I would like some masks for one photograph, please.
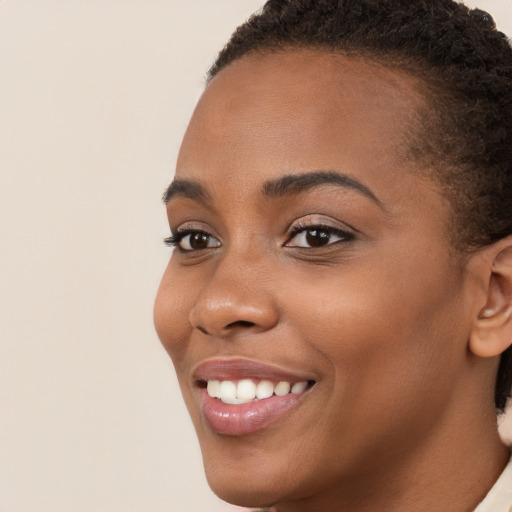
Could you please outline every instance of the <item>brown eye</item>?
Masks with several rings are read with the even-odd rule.
[[[312,227],[297,228],[293,231],[291,236],[285,246],[290,247],[313,248],[319,248],[342,241],[348,242],[354,239],[354,237],[351,233],[335,228],[327,226],[310,226]]]
[[[320,247],[326,245],[330,242],[331,235],[327,232],[315,229],[307,230],[305,238],[307,243],[312,247]]]
[[[178,234],[178,239],[174,241],[174,245],[177,245],[183,252],[198,251],[221,246],[220,241],[215,238],[207,232],[199,231],[190,231],[188,232]]]
[[[194,250],[199,250],[204,249],[208,247],[209,236],[205,234],[201,233],[195,233],[197,234],[193,234],[189,235],[189,244],[191,249]]]

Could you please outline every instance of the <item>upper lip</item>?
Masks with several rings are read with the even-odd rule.
[[[315,376],[308,372],[289,370],[274,365],[241,358],[216,358],[200,362],[193,370],[192,374],[194,379],[199,381],[218,380],[238,380],[246,378],[255,378],[276,381],[299,382],[316,380]]]

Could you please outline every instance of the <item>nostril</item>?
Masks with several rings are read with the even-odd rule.
[[[253,327],[256,325],[254,322],[239,320],[241,321],[235,321],[230,323],[225,326],[226,334],[231,331],[240,328],[245,329]],[[203,334],[208,335],[212,334],[208,329],[201,326],[196,326],[196,329]]]
[[[255,323],[248,321],[239,320],[231,323],[226,326],[226,328],[230,328],[243,327],[245,328],[252,327],[256,324]]]

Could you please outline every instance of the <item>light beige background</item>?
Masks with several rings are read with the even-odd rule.
[[[168,359],[153,333],[152,301],[169,253],[160,242],[168,234],[160,195],[170,180],[181,136],[201,90],[205,71],[233,28],[263,3],[259,0],[0,0],[0,512],[218,512],[229,509],[211,494],[204,480],[199,451]],[[512,0],[483,0],[477,3],[495,14],[501,29],[512,34]]]

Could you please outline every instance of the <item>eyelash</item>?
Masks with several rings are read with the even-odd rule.
[[[170,235],[170,236],[164,239],[164,245],[171,247],[176,247],[184,252],[192,252],[190,251],[184,250],[179,247],[180,242],[188,235],[204,235],[208,237],[212,236],[211,234],[203,230],[197,229],[185,229],[183,230],[178,230]]]
[[[284,246],[301,248],[306,249],[318,249],[314,247],[288,246],[291,240],[301,233],[309,231],[317,231],[325,233],[331,236],[337,236],[341,239],[324,245],[326,246],[340,243],[347,243],[352,241],[356,238],[351,232],[323,224],[304,223],[298,222],[291,231],[288,236]],[[181,231],[179,230],[173,233],[168,237],[164,239],[164,245],[171,247],[175,247],[183,253],[196,252],[205,249],[183,249],[179,245],[186,236],[191,235],[203,235],[206,237],[212,237],[212,235],[206,231],[198,229],[186,229]]]
[[[317,231],[340,237],[341,240],[327,244],[325,245],[333,245],[339,243],[339,242],[346,243],[350,242],[355,239],[354,234],[348,231],[325,224],[321,224],[305,222],[298,222],[291,231],[284,245],[286,246],[292,239],[302,232],[313,231]],[[313,247],[308,248],[302,248],[305,249],[316,249]]]

